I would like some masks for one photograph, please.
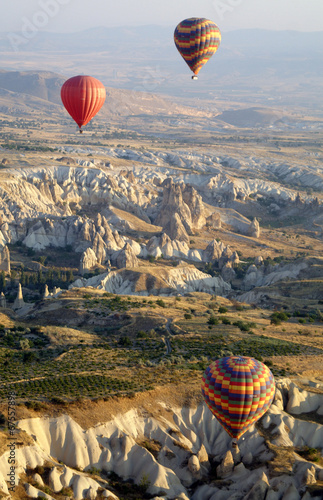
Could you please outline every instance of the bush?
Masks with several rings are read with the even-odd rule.
[[[228,312],[228,308],[221,306],[220,306],[218,310],[218,311],[220,314],[224,314],[224,313]]]
[[[217,325],[219,324],[219,320],[214,316],[212,316],[208,319],[207,324],[210,325]]]
[[[231,323],[231,321],[226,317],[221,317],[222,324],[226,325],[230,325]]]
[[[121,337],[119,341],[119,345],[126,347],[131,346],[132,346],[132,342],[130,338],[128,336],[125,336]]]
[[[186,320],[190,320],[192,317],[192,315],[188,313],[186,313],[185,312],[184,317]]]
[[[275,320],[277,319],[281,321],[286,321],[288,320],[290,316],[286,313],[282,311],[278,312],[274,312],[271,316],[271,320]],[[281,324],[279,323],[275,323],[271,321],[273,325],[274,324]]]

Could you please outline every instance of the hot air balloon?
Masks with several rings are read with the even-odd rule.
[[[106,93],[104,85],[98,80],[90,76],[79,75],[68,79],[63,85],[61,89],[61,98],[64,106],[79,127],[81,134],[82,132],[81,127],[85,125],[96,115],[103,105],[106,97]]]
[[[194,74],[191,79],[197,79],[197,75],[201,69],[217,50],[221,41],[221,34],[217,25],[213,22],[204,18],[189,18],[178,24],[174,33],[174,39],[176,47]]]
[[[202,379],[202,393],[206,403],[209,408],[223,427],[233,439],[233,446],[247,429],[253,424],[267,411],[271,404],[275,393],[275,384],[273,375],[267,366],[261,362],[253,358],[240,356],[230,356],[213,361],[206,370]]]

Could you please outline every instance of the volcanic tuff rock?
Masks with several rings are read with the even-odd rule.
[[[137,258],[131,245],[127,242],[123,248],[119,251],[117,255],[114,259],[116,263],[116,267],[119,269],[126,268],[134,268],[138,266],[139,262]]]
[[[260,228],[259,223],[256,218],[254,218],[250,225],[249,230],[248,232],[251,237],[258,238],[260,237]]]
[[[0,269],[1,271],[5,271],[6,273],[10,273],[10,253],[8,248],[6,244],[0,251]],[[0,234],[1,236],[1,232],[0,230]]]
[[[243,286],[244,290],[250,290],[255,287],[261,287],[269,285],[285,279],[295,279],[306,269],[311,267],[311,261],[301,260],[288,264],[276,264],[275,266],[269,265],[268,266],[262,265],[258,268],[253,263],[248,269],[243,281]],[[244,301],[243,295],[238,299]]]
[[[196,229],[198,229],[204,226],[206,222],[205,211],[201,196],[197,192],[192,186],[183,186],[179,184],[175,184],[171,178],[167,178],[163,183],[163,198],[160,210],[154,223],[163,227],[165,231],[170,235],[172,239],[180,239],[174,237],[174,233],[170,234],[169,224],[171,220],[175,218],[177,225],[181,222],[184,227],[186,232],[190,234]]]
[[[197,291],[220,295],[226,295],[231,290],[231,286],[220,277],[213,277],[200,271],[192,265],[188,265],[185,263],[174,268],[164,267],[142,266],[138,268],[124,269],[98,275],[88,279],[77,279],[69,288],[80,287],[91,287],[105,290],[112,293],[132,295],[174,295]]]
[[[148,476],[148,494],[158,496],[163,491],[162,498],[171,499],[177,498],[196,500],[214,499],[257,500],[266,498],[271,500],[305,498],[319,500],[318,496],[311,497],[308,487],[323,479],[323,467],[317,463],[308,462],[297,454],[295,448],[304,446],[321,449],[323,440],[323,426],[312,420],[318,407],[323,407],[323,395],[297,389],[302,395],[301,399],[310,399],[303,412],[311,412],[311,421],[300,419],[287,413],[287,405],[290,411],[298,405],[297,399],[290,400],[289,395],[296,394],[290,379],[280,379],[275,381],[277,387],[275,401],[262,419],[262,424],[269,436],[268,440],[284,452],[284,456],[288,456],[289,468],[288,473],[276,471],[272,475],[273,454],[254,424],[239,441],[239,452],[234,454],[230,451],[231,439],[204,403],[194,407],[172,407],[156,400],[156,408],[168,408],[160,417],[158,410],[154,415],[145,410],[132,409],[125,414],[117,414],[114,419],[84,430],[68,414],[56,418],[40,417],[20,420],[17,425],[35,439],[34,446],[19,447],[16,451],[17,474],[25,473],[27,467],[34,468],[45,463],[51,466],[49,484],[54,492],[70,486],[76,500],[87,498],[88,491],[99,493],[102,483],[87,474],[87,470],[96,467],[107,473],[112,471],[124,479],[132,480],[139,485],[142,478]],[[6,479],[9,450],[0,457],[0,488],[5,494],[9,491]],[[161,448],[156,458],[136,441],[139,435],[146,441],[159,441]],[[226,481],[212,481],[209,474],[209,459],[219,463],[218,472]],[[104,497],[117,498],[109,490],[109,485],[105,483]],[[285,455],[290,448],[290,455]],[[60,464],[53,460],[53,455]]]
[[[88,272],[93,268],[95,267],[97,263],[97,259],[95,253],[91,248],[87,248],[83,253],[80,260],[79,271],[80,274],[82,275]]]
[[[221,275],[225,282],[231,282],[236,276],[236,274],[233,268],[232,267],[232,262],[228,262],[222,267],[221,271]]]
[[[176,240],[184,242],[188,244],[190,240],[189,236],[186,231],[184,224],[182,222],[180,215],[176,212],[174,213],[170,211],[168,215],[167,222],[163,226],[165,233],[169,235],[172,240]],[[167,217],[167,214],[164,215]]]
[[[92,248],[99,264],[104,263],[107,259],[109,253],[118,250],[124,246],[124,239],[119,235],[117,231],[113,231],[105,217],[100,214],[93,220],[77,216],[68,217],[64,220],[45,218],[36,222],[26,230],[27,234],[23,240],[23,244],[30,248],[37,250],[42,250],[50,246],[58,248],[64,248],[70,244],[75,252],[83,252],[88,248]]]

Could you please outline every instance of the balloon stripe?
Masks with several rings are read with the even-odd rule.
[[[229,434],[231,436],[235,438],[239,437],[255,422],[266,412],[270,405],[274,396],[275,388],[274,380],[271,372],[264,364],[254,359],[240,356],[234,356],[223,358],[212,363],[206,370],[202,380],[202,391],[206,404]]]
[[[203,66],[218,49],[221,39],[221,34],[219,29],[213,22],[203,18],[190,18],[179,23],[175,30],[174,37],[175,45],[190,68],[196,75]]]

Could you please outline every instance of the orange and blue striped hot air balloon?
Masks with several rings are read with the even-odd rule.
[[[174,33],[174,39],[176,47],[194,74],[191,78],[196,79],[200,70],[217,50],[221,41],[221,34],[217,25],[213,22],[204,18],[190,18],[184,20],[180,23],[177,26]]]
[[[202,393],[206,403],[209,408],[224,428],[233,439],[239,439],[242,435],[254,423],[267,411],[271,404],[275,393],[275,384],[273,375],[267,366],[261,362],[253,358],[240,356],[229,356],[212,362],[205,372],[202,381]]]

